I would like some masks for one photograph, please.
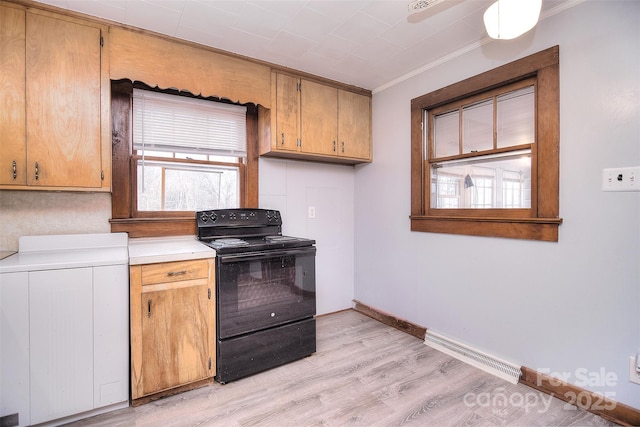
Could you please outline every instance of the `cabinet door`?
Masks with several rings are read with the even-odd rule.
[[[28,272],[23,272],[0,274],[0,417],[17,414],[20,426],[30,425],[29,384],[29,303]]]
[[[25,107],[25,11],[0,4],[0,105],[3,105],[0,109],[0,184],[17,185],[26,185]]]
[[[278,73],[276,79],[276,103],[275,107],[276,115],[276,133],[275,138],[277,150],[281,150],[298,151],[298,140],[300,136],[300,106],[299,79]]]
[[[101,62],[100,29],[35,13],[26,13],[26,50],[27,184],[34,186],[83,187],[100,188],[102,184],[101,175],[102,171],[100,118],[101,112]]]
[[[30,374],[31,423],[36,424],[93,409],[93,311],[92,268],[78,268],[29,272]]]
[[[366,96],[342,90],[339,90],[338,97],[339,119],[338,130],[339,140],[338,155],[348,157],[363,159],[370,159],[371,153],[371,98]]]
[[[323,85],[310,81],[302,80],[301,101],[301,152],[326,155],[337,155],[337,116],[338,106],[337,89],[329,86]]]
[[[197,281],[177,282],[165,285],[150,285],[142,287],[141,309],[142,315],[142,395],[146,395],[211,377],[213,372],[209,366],[210,346],[214,339],[214,335],[209,333],[209,319],[213,313],[208,284],[205,278],[205,282]]]
[[[99,408],[111,404],[128,401],[129,392],[129,281],[127,265],[94,266],[93,284],[94,318],[94,350],[93,355],[94,377],[93,388],[94,407]]]

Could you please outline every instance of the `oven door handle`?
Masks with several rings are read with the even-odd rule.
[[[259,260],[289,256],[311,254],[315,254],[316,248],[312,246],[311,247],[287,249],[283,250],[275,250],[243,253],[218,256],[220,263],[227,263]]]

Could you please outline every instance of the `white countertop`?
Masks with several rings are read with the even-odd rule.
[[[136,238],[129,239],[129,264],[134,265],[187,260],[211,258],[216,256],[215,250],[203,244],[194,236],[172,236],[170,237]]]
[[[24,236],[19,239],[19,252],[0,260],[0,273],[88,267],[128,264],[127,233],[106,233],[104,234],[51,235],[43,236]]]

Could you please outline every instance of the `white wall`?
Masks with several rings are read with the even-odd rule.
[[[354,285],[354,167],[350,166],[275,159],[261,158],[259,165],[259,204],[261,208],[277,209],[281,212],[283,219],[283,234],[315,239],[317,248],[316,269],[317,314],[324,314],[352,307]],[[308,217],[308,206],[315,206],[316,216],[313,220]]]
[[[600,182],[602,167],[640,166],[640,1],[587,1],[544,20],[530,33],[514,41],[495,41],[374,95],[373,106],[374,164],[356,170],[355,299],[409,320],[497,356],[531,368],[570,374],[569,381],[587,389],[604,393],[619,401],[640,409],[640,385],[629,383],[628,357],[640,351],[640,193],[603,193]],[[560,45],[561,134],[560,151],[560,215],[565,221],[559,228],[559,243],[410,232],[410,99],[555,45]],[[617,374],[616,385],[587,385],[579,378],[582,370],[596,374],[602,369]]]

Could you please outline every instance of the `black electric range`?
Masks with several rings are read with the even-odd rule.
[[[315,315],[316,311],[315,270],[316,240],[282,235],[282,219],[278,210],[252,209],[225,209],[196,212],[198,240],[216,250],[216,381],[224,383],[254,374],[310,355],[316,351]]]

